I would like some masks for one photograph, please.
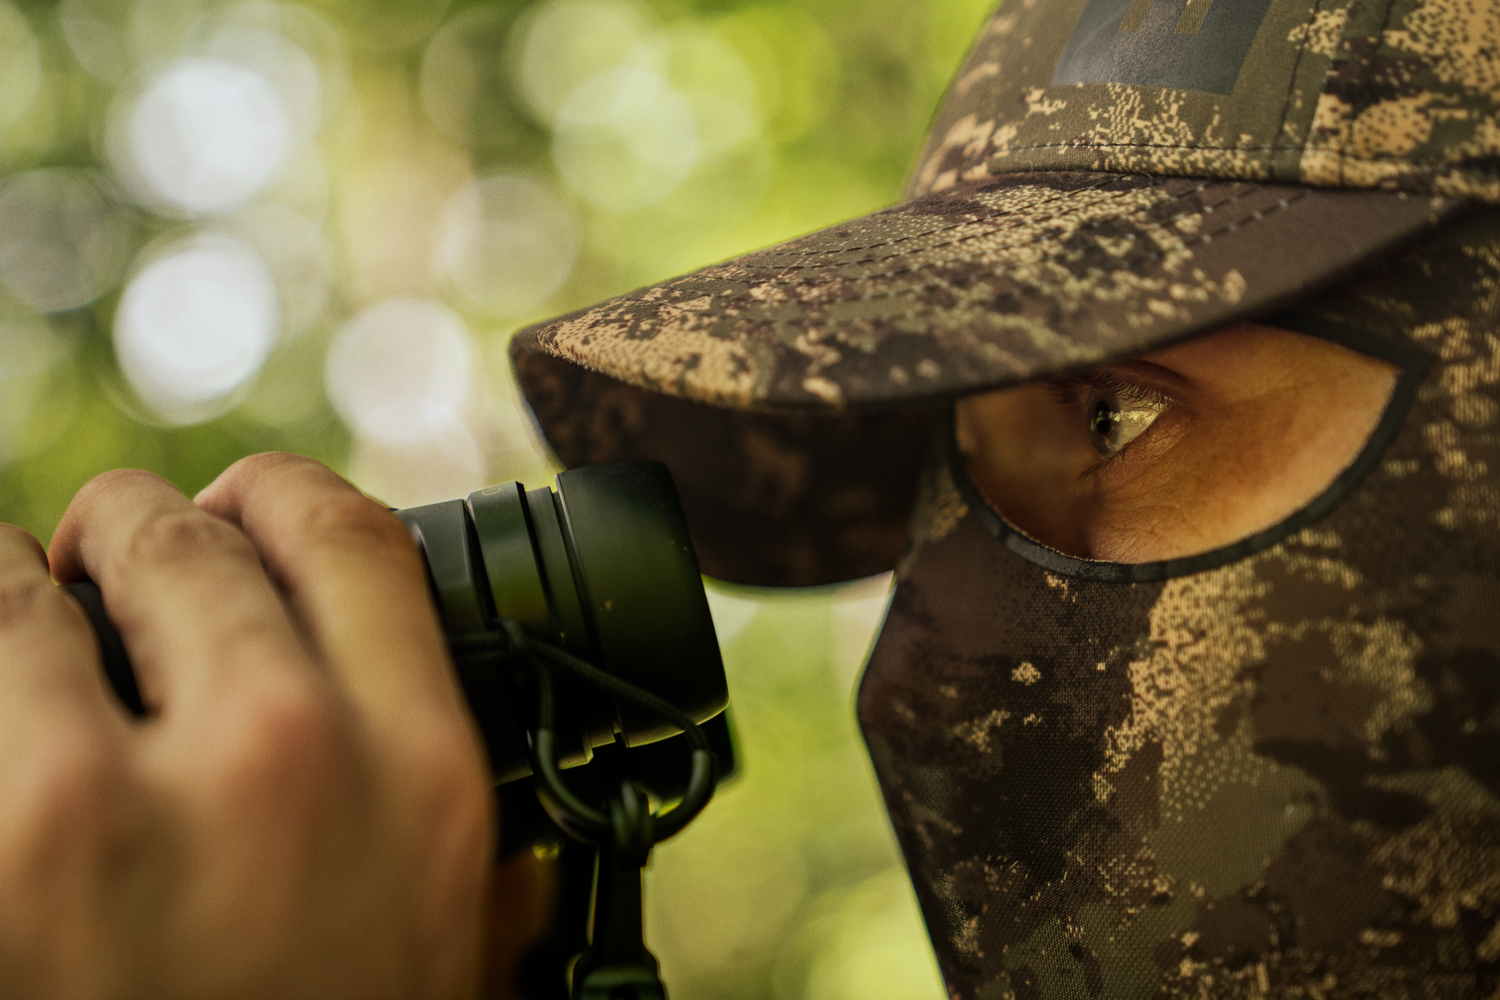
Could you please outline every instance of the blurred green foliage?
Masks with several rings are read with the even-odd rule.
[[[435,501],[505,478],[544,483],[555,469],[534,439],[510,380],[504,343],[519,325],[878,208],[897,199],[927,123],[990,0],[655,0],[307,0],[0,0],[0,517],[47,540],[75,490],[97,473],[123,465],[152,469],[192,493],[242,455],[275,448],[315,455],[396,506]],[[745,772],[690,833],[659,850],[649,885],[651,938],[678,997],[935,997],[941,992],[852,718],[852,685],[884,605],[884,579],[792,596],[714,587],[742,740]]]

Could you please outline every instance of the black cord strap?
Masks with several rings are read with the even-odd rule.
[[[702,810],[713,794],[716,782],[713,756],[706,736],[691,716],[657,696],[608,673],[554,645],[526,636],[519,624],[509,619],[500,619],[502,633],[479,633],[449,638],[450,650],[461,664],[495,660],[517,662],[530,666],[536,679],[539,697],[539,723],[532,742],[534,772],[539,780],[538,795],[551,817],[571,838],[596,845],[605,845],[614,835],[615,821],[610,814],[581,801],[564,783],[556,756],[555,703],[550,667],[561,667],[583,680],[661,716],[682,730],[692,749],[689,785],[680,802],[661,815],[648,814],[651,844],[675,835]]]

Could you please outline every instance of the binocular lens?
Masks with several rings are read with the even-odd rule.
[[[669,471],[657,462],[627,462],[584,467],[560,473],[553,489],[528,489],[514,482],[477,491],[465,499],[396,511],[424,553],[442,624],[450,640],[500,631],[500,619],[515,621],[530,637],[554,644],[622,681],[656,695],[700,723],[717,716],[727,705],[727,690],[720,653],[695,556]],[[631,748],[675,736],[680,729],[650,711],[567,677],[554,682],[559,760],[564,767],[587,763],[594,748],[614,743],[618,735]],[[522,697],[512,676],[487,665],[470,665],[459,660],[460,681],[485,738],[496,783],[503,784],[531,774]]]

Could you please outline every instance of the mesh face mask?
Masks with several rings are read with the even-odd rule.
[[[1310,325],[1357,332],[1370,352],[1405,358],[1406,373],[1371,444],[1327,492],[1279,526],[1231,547],[1180,562],[1133,567],[1072,560],[1013,533],[967,483],[950,445],[930,467],[891,608],[859,692],[860,718],[951,995],[976,1000],[1106,997],[1491,997],[1500,986],[1500,332],[1500,219],[1485,215],[1455,225],[1440,238],[1300,308]]]

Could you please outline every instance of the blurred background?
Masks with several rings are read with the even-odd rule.
[[[196,0],[0,0],[0,517],[47,540],[74,491],[95,474],[121,465],[153,469],[192,493],[241,455],[275,448],[313,455],[396,507],[438,501],[509,478],[540,486],[556,471],[534,438],[510,381],[505,344],[516,327],[894,202],[928,120],[992,0],[658,0],[310,0],[306,4]],[[647,885],[649,939],[676,998],[939,998],[943,993],[853,719],[852,690],[889,591],[886,577],[811,592],[779,593],[710,585],[741,736],[743,774],[688,833],[657,850]]]

